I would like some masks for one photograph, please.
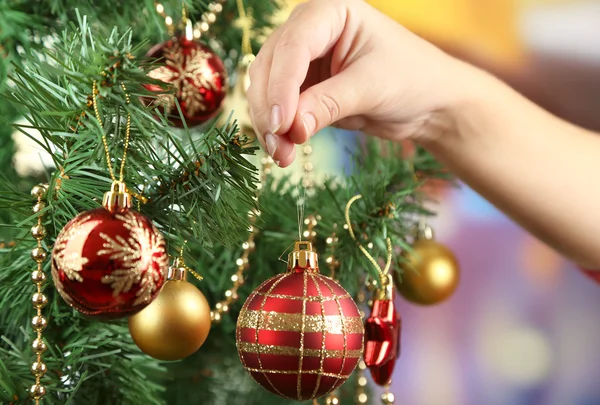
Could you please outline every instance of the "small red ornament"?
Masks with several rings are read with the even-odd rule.
[[[175,95],[159,95],[159,101],[166,111],[171,122],[180,129],[184,126],[175,103],[176,98],[188,126],[194,126],[204,123],[215,116],[219,111],[228,89],[227,74],[222,60],[207,46],[193,39],[188,39],[184,36],[179,36],[156,46],[149,51],[147,56],[159,59],[163,66],[158,67],[150,72],[149,76],[174,86]],[[144,85],[148,90],[159,92],[165,91],[158,85]]]
[[[68,223],[58,235],[52,254],[52,274],[57,290],[66,302],[81,313],[94,317],[110,319],[132,315],[151,303],[159,292],[164,282],[168,268],[168,257],[163,237],[149,219],[139,213],[129,209],[129,198],[123,183],[115,183],[110,192],[105,194],[104,207],[81,213]]]
[[[400,354],[401,319],[394,302],[394,291],[392,278],[388,275],[386,286],[381,290],[377,292],[377,296],[373,303],[372,311],[370,316],[365,323],[365,352],[364,359],[365,363],[370,370],[373,378],[376,383],[381,386],[387,386],[391,381],[396,361]]]
[[[236,338],[239,356],[245,368],[256,381],[267,390],[284,398],[301,401],[313,399],[326,395],[341,386],[349,377],[357,365],[363,353],[364,327],[358,308],[349,294],[337,282],[318,273],[317,255],[309,242],[297,242],[294,251],[289,255],[287,272],[273,277],[266,281],[253,292],[244,304],[237,321]]]

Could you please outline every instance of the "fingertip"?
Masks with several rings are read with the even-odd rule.
[[[310,137],[312,135],[307,132],[306,126],[302,117],[300,114],[296,114],[295,118],[289,131],[287,135],[292,142],[296,144],[302,144],[306,142]]]
[[[280,161],[286,159],[293,151],[295,147],[294,143],[290,140],[288,136],[284,135],[273,135],[276,139],[276,148],[275,152],[270,156],[276,161]]]
[[[285,168],[290,166],[294,161],[296,156],[296,151],[294,147],[291,152],[286,158],[279,160],[278,165],[281,168]]]

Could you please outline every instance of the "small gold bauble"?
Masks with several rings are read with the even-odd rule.
[[[39,354],[40,354],[46,351],[47,348],[45,342],[41,339],[36,338],[32,343],[32,349],[34,353]]]
[[[46,235],[46,229],[42,226],[44,225],[36,225],[31,228],[31,233],[34,238],[39,240],[43,239]]]
[[[403,273],[401,277],[394,272],[395,285],[402,296],[409,301],[422,305],[431,305],[441,303],[452,295],[458,286],[460,275],[459,265],[452,251],[443,245],[433,240],[421,239],[414,243],[412,251],[403,253],[405,262],[400,263]]]
[[[46,390],[43,386],[35,384],[30,387],[29,392],[30,397],[35,400],[38,400],[42,398],[46,395]]]
[[[34,307],[34,308],[38,309],[39,308],[40,309],[46,306],[48,302],[48,299],[45,294],[37,292],[33,294],[32,299],[32,303]]]
[[[42,283],[46,281],[46,275],[41,271],[36,270],[32,272],[31,278],[33,282],[38,283]]]
[[[39,201],[41,202],[36,203],[33,208],[33,212],[36,213],[36,214],[41,212],[46,206],[46,205],[43,201]]]
[[[46,328],[47,324],[47,320],[42,316],[37,316],[37,315],[32,318],[32,320],[31,325],[36,332],[41,331]]]
[[[31,191],[31,195],[34,197],[38,198],[39,197],[44,197],[48,190],[48,189],[47,185],[41,184],[34,186]]]
[[[129,318],[129,330],[134,341],[143,352],[159,360],[170,361],[183,359],[198,350],[205,341],[209,333],[211,325],[210,307],[205,297],[195,286],[184,280],[169,280],[165,284],[157,298],[143,310]]]
[[[32,249],[31,256],[34,261],[38,262],[42,262],[46,260],[47,256],[47,252],[44,248],[40,247],[34,247],[36,248]]]
[[[42,362],[34,362],[31,368],[31,372],[34,376],[39,377],[43,376],[47,371],[47,366]]]

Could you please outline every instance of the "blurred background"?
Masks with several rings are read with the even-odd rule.
[[[445,304],[430,308],[417,307],[399,300],[403,321],[403,352],[397,367],[392,388],[397,404],[428,405],[600,405],[600,317],[596,312],[600,306],[600,287],[551,249],[521,230],[469,188],[462,186],[458,189],[436,189],[438,218],[433,223],[439,239],[454,250],[462,266],[462,281],[457,293]],[[538,0],[370,0],[371,4],[422,36],[453,54],[490,71],[548,110],[577,124],[600,131],[600,1]],[[313,139],[315,167],[322,176],[348,168],[347,151],[354,149],[359,138],[357,134],[327,129]],[[290,0],[289,8],[281,16],[282,21],[297,1]],[[372,404],[379,404],[378,398],[372,398]],[[583,172],[593,180],[597,177]]]

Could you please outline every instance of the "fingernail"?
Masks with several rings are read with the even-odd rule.
[[[272,107],[271,120],[271,131],[272,133],[276,133],[280,128],[282,123],[282,118],[283,120],[281,108],[279,105],[276,105]]]
[[[265,143],[267,150],[267,151],[271,157],[273,157],[277,149],[277,139],[274,134],[268,133],[265,136]]]
[[[281,161],[277,160],[273,162],[279,167],[280,166],[280,162]]]
[[[305,113],[302,117],[302,118],[307,134],[309,137],[313,135],[316,128],[316,120],[315,116],[311,113]]]

